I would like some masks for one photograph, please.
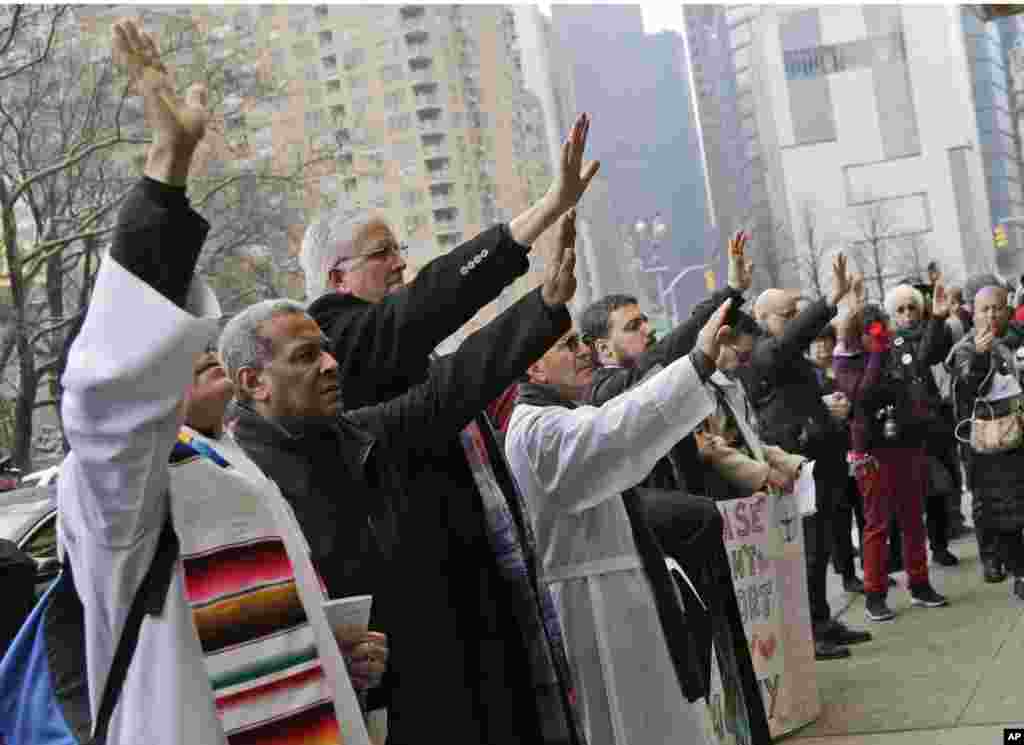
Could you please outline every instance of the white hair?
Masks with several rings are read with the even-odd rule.
[[[237,373],[246,366],[260,370],[271,358],[270,341],[261,333],[260,328],[264,323],[280,316],[296,314],[307,315],[305,308],[299,303],[291,299],[281,298],[262,301],[248,307],[235,316],[226,324],[219,338],[218,350],[221,361],[230,379],[237,382]]]
[[[886,294],[884,300],[884,304],[886,311],[890,317],[894,317],[900,301],[904,297],[911,297],[919,311],[924,311],[924,297],[920,290],[908,284],[902,284],[890,289]]]
[[[299,255],[299,261],[304,273],[306,289],[306,301],[311,303],[327,291],[329,272],[339,257],[339,243],[352,241],[359,229],[376,216],[362,206],[347,206],[338,208],[318,217],[305,231]]]

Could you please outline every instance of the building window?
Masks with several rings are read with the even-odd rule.
[[[403,65],[399,64],[391,64],[380,67],[380,78],[386,83],[391,83],[403,79],[404,75]]]
[[[314,64],[308,65],[305,69],[305,80],[308,82],[317,82],[319,79],[319,71],[318,67]]]
[[[367,90],[367,79],[365,75],[355,75],[349,77],[349,81],[350,87],[353,93],[364,92]]]
[[[321,127],[322,119],[322,110],[316,109],[318,110],[308,111],[305,114],[305,124],[308,129],[318,129]]]
[[[404,105],[406,98],[405,90],[397,90],[385,96],[383,106],[385,111],[392,112],[396,111]]]
[[[395,132],[406,131],[411,127],[412,121],[410,113],[399,113],[397,114],[393,114],[388,117],[388,126],[390,131]]]
[[[423,195],[421,191],[415,190],[403,190],[401,193],[401,203],[403,207],[407,209],[412,208],[419,204],[423,201]]]
[[[324,30],[319,32],[318,36],[320,45],[323,46],[330,46],[333,42],[333,36],[332,32],[328,30]]]
[[[354,48],[345,52],[343,59],[343,65],[346,70],[351,70],[365,62],[366,58],[366,50],[362,48]]]
[[[330,71],[335,71],[337,68],[337,59],[336,55],[332,54],[322,58],[322,63],[325,70]]]

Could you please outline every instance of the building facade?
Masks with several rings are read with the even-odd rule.
[[[937,260],[953,283],[972,273],[996,269],[988,182],[962,11],[960,6],[755,6],[729,6],[725,11],[742,127],[758,133],[745,156],[760,168],[777,235],[787,242],[791,267],[807,265],[810,252],[818,252],[814,264],[824,272],[834,251],[845,250],[866,278],[873,298],[903,278],[921,273],[928,261]],[[809,222],[817,226],[812,247],[807,240]]]
[[[245,153],[252,158],[272,158],[275,169],[285,172],[301,159],[313,157],[317,147],[333,146],[334,157],[309,169],[308,186],[301,204],[287,205],[296,212],[290,250],[297,251],[305,223],[314,213],[333,204],[359,204],[380,212],[409,246],[410,272],[497,222],[510,220],[547,189],[551,173],[545,151],[539,103],[523,86],[522,59],[513,11],[502,5],[317,5],[150,6],[149,11],[191,18],[208,37],[211,55],[245,42],[244,62],[223,71],[234,78],[261,76],[278,82],[280,95],[237,102],[222,124],[226,137],[245,131]],[[469,332],[540,281],[541,261],[466,327]],[[105,34],[111,20],[126,12],[121,6],[96,6],[82,14],[85,31]]]

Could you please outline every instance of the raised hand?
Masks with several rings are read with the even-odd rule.
[[[590,117],[585,113],[579,116],[574,124],[569,136],[563,144],[562,148],[559,171],[547,194],[559,214],[576,205],[588,186],[591,180],[601,166],[597,160],[584,164],[583,157],[590,124]]]
[[[134,89],[144,97],[146,119],[153,131],[155,146],[191,154],[204,135],[209,116],[206,106],[206,88],[200,85],[190,87],[184,102],[175,93],[172,77],[162,61],[157,47],[152,37],[139,29],[133,21],[125,19],[115,23],[112,29],[113,58],[127,73]]]
[[[734,289],[743,293],[751,287],[753,280],[753,262],[745,256],[745,247],[751,236],[743,231],[738,231],[729,242],[728,247],[729,252],[728,275],[728,285]]]
[[[830,297],[830,304],[835,307],[847,294],[851,288],[851,279],[847,269],[847,260],[844,254],[840,253],[833,259],[832,274],[832,293]]]
[[[723,324],[726,316],[732,304],[732,299],[723,302],[702,328],[698,335],[697,347],[716,365],[721,347],[728,339],[731,333],[731,329]]]
[[[943,319],[949,316],[950,310],[950,300],[940,274],[939,279],[935,280],[932,301],[932,317]]]
[[[572,208],[560,218],[558,225],[558,239],[554,254],[547,263],[546,275],[542,288],[542,300],[550,307],[567,304],[577,289],[577,280],[574,272],[576,256],[575,250],[576,232],[575,222],[576,210]]]
[[[979,325],[975,327],[975,347],[977,352],[982,353],[986,353],[991,350],[995,337],[994,333],[988,325],[983,327]]]

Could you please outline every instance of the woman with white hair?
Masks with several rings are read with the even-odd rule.
[[[952,346],[952,335],[946,323],[949,313],[949,303],[941,279],[937,278],[932,288],[936,298],[941,287],[943,294],[941,309],[944,314],[941,319],[928,318],[926,297],[918,288],[907,284],[901,284],[889,290],[884,299],[886,311],[892,322],[894,354],[890,359],[895,377],[906,384],[917,408],[928,457],[928,468],[940,467],[932,461],[931,454],[946,451],[953,437],[953,423],[942,401],[942,397],[931,368],[945,359]],[[955,566],[960,561],[949,549],[949,518],[945,494],[930,487],[930,479],[926,479],[925,510],[929,543],[932,551],[932,561],[941,566]],[[901,527],[895,519],[890,526],[890,572],[901,570],[903,563],[901,544]]]
[[[981,288],[973,298],[975,329],[953,351],[951,358],[958,412],[977,432],[965,432],[958,427],[958,436],[967,441],[967,473],[974,501],[972,506],[987,581],[995,582],[1005,576],[998,562],[1014,575],[1012,591],[1014,597],[1024,601],[1024,542],[1021,537],[1024,526],[1024,450],[1021,441],[1020,409],[1024,403],[1021,372],[1024,367],[1024,325],[1010,321],[1009,290],[1001,284],[991,283]],[[981,427],[1002,430],[1002,437],[990,441],[982,436]],[[984,535],[993,538],[996,557],[986,556]]]

